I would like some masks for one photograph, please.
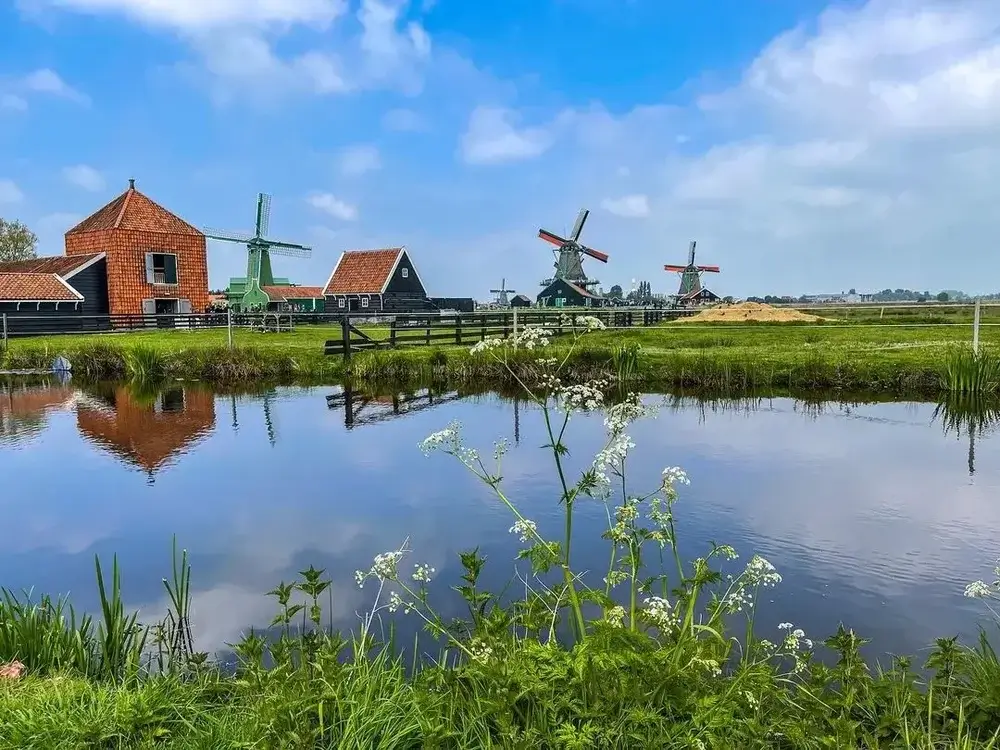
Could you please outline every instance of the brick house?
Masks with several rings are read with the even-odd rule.
[[[126,191],[64,234],[66,256],[105,254],[107,270],[107,295],[110,314],[181,314],[205,311],[209,304],[209,295],[206,238],[203,233],[150,199],[135,188],[134,180],[130,180]]]

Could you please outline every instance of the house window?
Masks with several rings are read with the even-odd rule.
[[[408,278],[408,273],[409,269],[407,267],[403,267],[401,270],[401,277],[404,278]]]
[[[338,307],[340,308],[344,308],[345,306],[346,300],[343,298],[339,298],[338,301]]]
[[[152,284],[176,285],[178,281],[177,266],[177,255],[170,253],[146,253],[145,258],[146,282]]]
[[[362,298],[361,302],[361,306],[364,308],[368,308],[369,306],[369,298],[365,297],[367,298]]]

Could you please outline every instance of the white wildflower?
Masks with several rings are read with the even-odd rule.
[[[604,425],[609,435],[615,435],[625,430],[630,424],[643,417],[654,416],[654,410],[643,405],[638,394],[630,393],[623,401],[608,407],[605,414]]]
[[[748,563],[742,575],[748,587],[753,587],[759,586],[764,587],[772,587],[781,582],[782,579],[772,564],[764,558],[755,554]]]
[[[665,487],[671,487],[677,484],[689,485],[690,481],[685,471],[678,467],[667,467],[662,472],[662,485]]]
[[[468,466],[473,467],[479,463],[479,453],[474,449],[466,447],[462,442],[461,429],[461,423],[454,421],[444,429],[431,434],[418,445],[425,455],[430,455],[433,451],[440,450],[445,453],[454,456]]]
[[[594,316],[578,316],[575,320],[575,325],[578,327],[583,327],[588,331],[605,330],[607,327],[601,320]]]
[[[619,605],[620,606],[615,606],[609,609],[605,617],[608,623],[616,627],[624,627],[625,611],[624,607]]]
[[[414,567],[414,571],[411,577],[415,581],[422,583],[429,583],[432,579],[432,575],[436,572],[436,568],[423,564],[416,564]]]
[[[356,570],[354,576],[357,584],[359,588],[363,588],[367,575],[364,571]]]
[[[734,588],[730,589],[723,597],[720,604],[725,611],[730,614],[736,614],[741,612],[745,609],[750,609],[753,605],[753,601],[750,595],[744,586],[739,585]]]
[[[621,584],[628,580],[629,576],[628,573],[622,570],[612,570],[603,580],[606,584],[612,588]]]
[[[397,567],[399,562],[403,555],[402,549],[378,554],[374,559],[370,574],[375,576],[382,580],[396,580],[398,577]]]
[[[498,461],[509,451],[509,444],[506,439],[502,439],[494,443],[494,459]]]
[[[730,560],[738,559],[738,554],[732,546],[728,545],[720,545],[715,548],[714,552],[721,557]]]
[[[993,593],[993,592],[988,584],[981,580],[977,580],[967,585],[964,592],[964,596],[971,598],[981,598],[990,597]]]
[[[469,650],[473,659],[483,662],[489,661],[493,654],[493,649],[479,639],[473,639],[469,644]]]
[[[404,602],[396,591],[391,591],[387,608],[390,613],[395,613],[400,607],[404,606]]]
[[[503,338],[495,337],[490,337],[482,340],[473,346],[470,350],[470,354],[475,355],[485,352],[505,347],[506,343]]]
[[[669,631],[676,625],[677,617],[671,606],[670,602],[665,598],[653,596],[644,600],[644,611],[647,617],[662,631]]]
[[[605,402],[602,390],[608,383],[603,380],[594,380],[587,383],[565,386],[558,390],[556,394],[561,410],[568,412],[579,410],[591,411],[601,408]]]
[[[509,533],[518,535],[521,542],[523,543],[527,542],[537,534],[537,528],[536,523],[528,519],[519,519],[509,528]]]
[[[754,694],[749,691],[742,691],[742,694],[748,705],[752,710],[756,710],[759,706],[759,701]]]
[[[635,445],[630,436],[624,432],[614,435],[607,445],[596,454],[593,464],[596,471],[602,475],[606,469],[621,471],[623,464],[627,457],[629,452]]]
[[[804,631],[800,628],[794,628],[793,624],[787,622],[779,624],[778,629],[786,631],[782,644],[785,650],[793,653],[799,651],[800,649],[809,650],[813,649],[813,642],[809,639],[805,637]]]

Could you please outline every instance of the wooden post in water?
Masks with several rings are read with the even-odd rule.
[[[973,342],[972,344],[974,353],[978,353],[979,343],[980,316],[981,312],[980,307],[980,298],[975,299],[973,330]]]

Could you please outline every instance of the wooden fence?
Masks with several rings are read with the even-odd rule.
[[[392,349],[404,346],[428,346],[434,344],[472,345],[489,337],[508,337],[528,326],[544,326],[556,336],[571,332],[573,328],[572,318],[584,314],[598,319],[608,328],[629,328],[655,325],[678,316],[683,311],[655,309],[612,309],[604,308],[571,316],[557,311],[493,311],[489,312],[430,316],[401,315],[386,319],[366,317],[364,321],[357,316],[341,316],[341,338],[328,340],[325,344],[325,355],[342,355],[348,360],[353,352],[375,349]]]

